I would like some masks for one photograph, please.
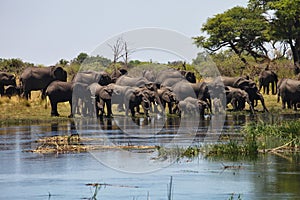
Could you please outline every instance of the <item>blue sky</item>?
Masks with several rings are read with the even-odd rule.
[[[150,1],[138,0],[115,1],[91,0],[0,0],[0,22],[1,26],[0,37],[0,58],[19,58],[25,61],[40,64],[51,65],[57,63],[61,58],[69,60],[75,57],[81,52],[91,53],[97,46],[113,36],[123,32],[145,27],[154,27],[168,29],[180,32],[188,37],[199,35],[202,24],[206,22],[207,18],[224,11],[235,6],[247,6],[247,0],[193,0],[185,1],[163,0],[152,0]]]

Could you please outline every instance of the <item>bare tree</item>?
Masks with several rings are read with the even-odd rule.
[[[113,53],[113,63],[115,64],[122,56],[124,48],[124,42],[122,38],[118,38],[115,44],[113,45],[108,44],[108,46],[112,49]]]
[[[128,47],[128,45],[126,41],[121,37],[119,37],[114,45],[112,45],[108,44],[111,49],[112,49],[113,55],[113,61],[114,65],[115,65],[117,61],[122,57],[125,64],[126,68],[128,66],[129,56],[131,54],[131,50]]]

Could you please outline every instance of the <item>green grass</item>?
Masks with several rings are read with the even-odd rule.
[[[50,112],[51,114],[51,109],[50,102],[45,100],[41,100],[39,96],[39,92],[32,92],[32,100],[27,100],[15,96],[10,99],[6,97],[0,97],[0,126],[15,125],[22,124],[35,123],[44,122],[59,121],[68,120],[67,116],[70,114],[70,107],[68,103],[58,103],[58,112],[60,113],[60,117],[51,117]]]

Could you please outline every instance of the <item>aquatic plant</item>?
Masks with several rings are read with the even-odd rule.
[[[279,150],[299,151],[300,141],[300,123],[299,119],[294,121],[289,121],[275,122],[271,124],[267,124],[264,122],[260,122],[256,124],[253,123],[245,126],[243,129],[244,134],[247,136],[252,136],[256,138],[257,146],[258,150],[265,152]]]

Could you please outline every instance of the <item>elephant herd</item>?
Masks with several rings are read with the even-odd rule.
[[[54,66],[41,68],[33,67],[26,68],[20,76],[20,85],[17,87],[15,75],[4,72],[0,72],[0,96],[4,95],[11,96],[15,94],[21,95],[27,99],[31,97],[31,91],[38,90],[42,91],[42,98],[48,96],[51,106],[51,116],[59,116],[57,109],[57,104],[61,102],[69,102],[71,109],[70,118],[76,114],[84,116],[104,116],[111,117],[113,114],[112,104],[117,104],[118,111],[125,111],[125,114],[133,116],[137,113],[141,113],[140,106],[146,116],[152,113],[164,114],[167,106],[168,113],[181,115],[197,114],[203,118],[206,111],[213,113],[220,112],[226,108],[228,103],[232,105],[233,110],[237,111],[244,110],[247,102],[251,113],[255,113],[255,107],[258,101],[262,103],[263,111],[268,112],[263,96],[259,91],[263,87],[263,92],[269,94],[269,83],[272,87],[272,94],[278,94],[278,102],[282,98],[282,107],[294,108],[296,111],[300,101],[300,81],[289,79],[281,79],[279,82],[276,73],[267,69],[262,72],[259,77],[259,88],[256,83],[247,77],[230,77],[220,76],[212,80],[205,82],[198,82],[194,73],[186,70],[166,69],[156,72],[152,70],[145,70],[137,76],[129,76],[126,69],[115,70],[110,74],[104,71],[85,71],[79,72],[67,83],[67,73],[62,67]]]

